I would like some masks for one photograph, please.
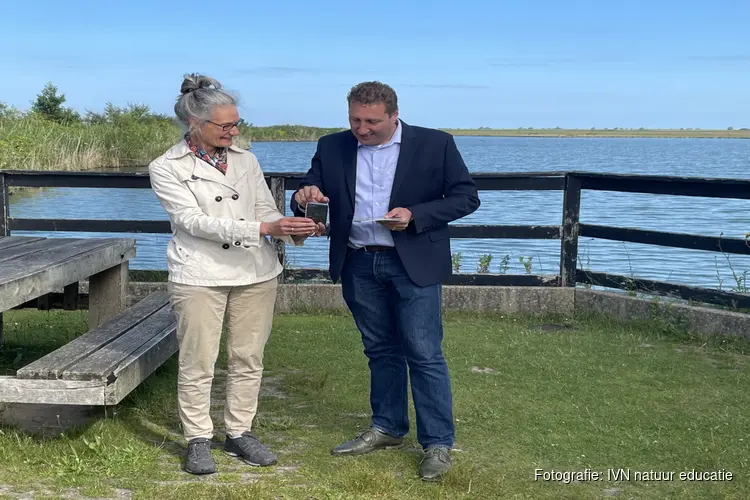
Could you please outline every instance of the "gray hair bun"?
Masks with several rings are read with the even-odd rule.
[[[187,131],[198,122],[210,120],[213,109],[218,106],[236,105],[236,99],[224,89],[221,83],[210,77],[195,73],[184,75],[179,95],[174,107],[175,115]]]
[[[216,80],[207,76],[202,75],[195,73],[190,74],[186,74],[180,89],[181,94],[186,94],[199,89],[208,88],[212,88],[217,90],[222,88],[222,85]]]

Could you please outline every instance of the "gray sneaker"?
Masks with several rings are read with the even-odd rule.
[[[210,450],[211,444],[209,439],[203,438],[196,438],[188,441],[188,449],[185,467],[185,471],[192,474],[211,474],[216,472],[216,465]]]
[[[250,465],[255,466],[269,466],[277,463],[277,456],[271,452],[253,435],[248,431],[236,438],[227,437],[224,446],[224,451],[231,456],[238,457]]]

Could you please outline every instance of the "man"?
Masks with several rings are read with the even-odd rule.
[[[309,170],[290,206],[295,213],[302,214],[307,202],[328,202],[330,209],[330,276],[334,283],[341,279],[343,295],[361,333],[371,375],[370,400],[372,411],[372,427],[352,440],[332,449],[333,455],[356,455],[401,446],[408,431],[407,366],[409,370],[417,424],[417,438],[425,452],[419,468],[420,477],[426,480],[437,480],[452,466],[449,451],[455,443],[450,378],[442,352],[441,283],[452,274],[448,223],[474,212],[480,205],[475,185],[451,135],[437,130],[410,126],[398,118],[397,96],[393,89],[379,82],[364,82],[353,87],[347,97],[351,130],[325,136],[320,139]]]

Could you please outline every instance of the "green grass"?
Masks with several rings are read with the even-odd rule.
[[[750,499],[748,476],[750,451],[750,371],[746,343],[691,338],[666,322],[620,324],[596,317],[513,317],[497,315],[450,314],[446,317],[445,350],[452,376],[457,434],[454,468],[441,484],[423,483],[415,476],[420,453],[411,432],[405,449],[352,458],[333,458],[328,450],[369,425],[368,374],[357,331],[347,314],[278,315],[267,350],[265,376],[255,431],[280,455],[280,465],[269,469],[253,469],[215,451],[220,473],[199,480],[180,471],[182,448],[175,405],[176,360],[171,359],[120,405],[109,409],[91,424],[47,438],[34,437],[5,426],[0,435],[0,493],[16,499],[21,492],[36,491],[58,498],[73,491],[88,497],[115,496],[116,489],[130,490],[134,498],[183,499],[221,498],[346,499],[469,499],[593,499],[616,494],[623,498]],[[85,329],[85,312],[10,311],[4,315],[6,344],[0,352],[0,367],[7,373],[46,352]],[[608,469],[675,472],[675,481],[616,481],[605,478]],[[602,481],[563,482],[535,480],[535,470],[575,472],[591,469],[605,475]],[[678,473],[691,469],[733,472],[731,482],[679,481]],[[217,375],[221,378],[226,364],[223,351]]]

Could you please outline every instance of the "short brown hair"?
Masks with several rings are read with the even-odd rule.
[[[398,110],[398,105],[396,92],[389,86],[383,83],[375,81],[363,82],[358,84],[351,89],[347,96],[349,106],[354,102],[364,105],[378,104],[382,102],[385,106],[385,110],[388,115],[391,115]]]

